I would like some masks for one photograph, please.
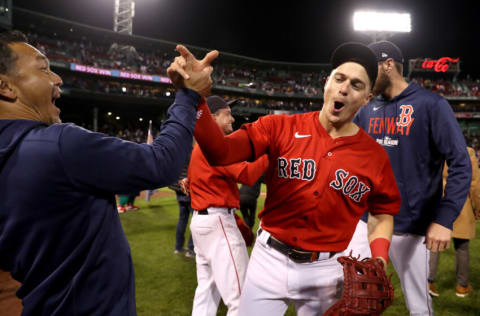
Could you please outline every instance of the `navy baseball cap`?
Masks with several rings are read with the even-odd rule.
[[[398,46],[393,43],[389,41],[378,41],[380,42],[375,42],[368,45],[368,46],[375,54],[378,62],[384,61],[390,58],[392,58],[395,62],[404,63],[403,55],[401,51]]]
[[[217,112],[218,110],[229,107],[233,107],[233,105],[239,100],[235,99],[231,100],[232,101],[226,102],[222,97],[215,95],[213,95],[206,98],[207,104],[211,113],[213,114]]]
[[[332,54],[331,59],[331,64],[334,69],[346,62],[354,62],[362,65],[365,69],[369,78],[371,83],[372,88],[375,84],[376,79],[378,71],[378,64],[377,59],[373,51],[367,46],[361,43],[355,42],[347,42],[337,47]]]

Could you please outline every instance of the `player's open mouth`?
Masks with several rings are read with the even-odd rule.
[[[341,112],[344,107],[344,103],[337,101],[335,101],[334,104],[334,112]]]
[[[52,93],[52,100],[51,98],[52,104],[56,105],[55,104],[56,100],[60,98],[61,96],[61,91],[62,93],[61,89],[57,89],[59,88],[55,89],[54,89]]]

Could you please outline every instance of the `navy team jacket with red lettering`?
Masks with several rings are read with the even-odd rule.
[[[385,100],[380,96],[374,99],[366,106],[360,109],[353,121],[361,127],[372,137],[385,148],[388,154],[402,198],[401,211],[395,216],[394,225],[394,232],[411,233],[424,235],[428,226],[432,221],[451,229],[454,222],[461,210],[469,190],[471,178],[471,165],[463,135],[450,105],[444,98],[421,87],[415,83],[411,83],[402,93],[391,100]],[[444,196],[442,198],[442,171],[445,160],[449,167],[449,172]]]
[[[114,194],[157,188],[176,181],[192,149],[192,140],[196,112],[195,107],[200,101],[199,95],[191,90],[182,90],[177,93],[175,103],[168,109],[168,118],[162,126],[160,134],[151,145],[134,143],[88,131],[72,124],[54,124],[50,126],[38,122],[23,120],[0,120],[0,268],[10,272],[22,285],[17,294],[22,300],[24,307],[23,315],[47,316],[60,315],[136,316],[134,273],[129,244],[123,231],[117,211]]]

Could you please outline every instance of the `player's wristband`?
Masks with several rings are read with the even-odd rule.
[[[372,258],[381,257],[385,260],[388,265],[388,254],[390,243],[389,239],[383,238],[376,238],[370,243],[370,247],[372,255]]]

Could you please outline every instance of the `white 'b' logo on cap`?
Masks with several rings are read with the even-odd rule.
[[[388,57],[388,54],[387,54],[383,52],[382,52],[381,56],[382,54],[382,58],[384,58]]]

